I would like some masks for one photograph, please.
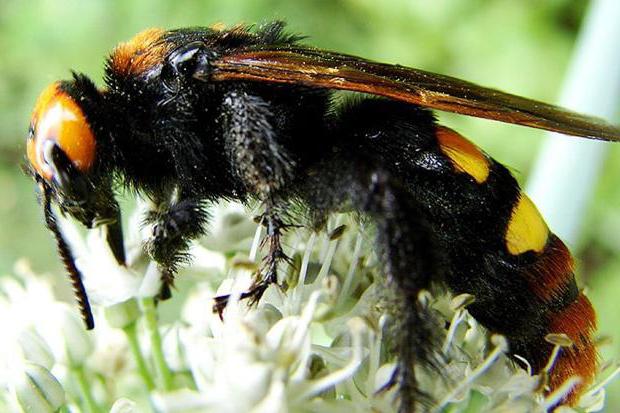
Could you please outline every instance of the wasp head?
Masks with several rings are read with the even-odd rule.
[[[97,157],[98,153],[97,140],[91,123],[85,113],[80,96],[80,77],[72,82],[54,82],[41,93],[34,108],[27,141],[27,153],[28,165],[27,169],[63,214],[68,214],[79,221],[88,228],[105,226],[110,247],[119,263],[124,264],[124,252],[120,219],[120,211],[112,190],[111,179],[100,171]]]

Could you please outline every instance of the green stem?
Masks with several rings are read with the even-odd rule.
[[[147,366],[139,344],[137,324],[134,322],[123,328],[130,346],[130,348],[136,364],[138,372],[147,388],[150,391],[154,389],[155,385]]]
[[[90,384],[86,377],[83,366],[72,367],[71,371],[76,380],[82,397],[85,405],[83,410],[87,413],[99,413],[100,411],[92,395]]]
[[[158,382],[162,389],[168,391],[173,389],[172,382],[172,374],[167,365],[164,357],[162,343],[157,320],[157,314],[154,299],[151,297],[143,297],[140,301],[145,319],[146,327],[149,334],[156,374],[158,378]]]

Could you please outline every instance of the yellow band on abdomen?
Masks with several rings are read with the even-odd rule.
[[[538,210],[531,200],[522,192],[518,201],[513,208],[512,213],[507,229],[505,237],[507,250],[513,255],[518,255],[527,251],[542,252],[547,242],[549,235],[549,230],[546,223]]]
[[[485,155],[479,148],[456,132],[446,127],[438,126],[436,132],[436,136],[441,149],[447,157],[449,157],[457,171],[466,173],[476,180],[480,184],[485,182],[488,177],[490,169],[489,165],[489,161]]]

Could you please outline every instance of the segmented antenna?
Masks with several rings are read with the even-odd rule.
[[[82,275],[76,266],[69,246],[62,234],[58,226],[56,217],[53,212],[51,206],[51,200],[50,189],[46,184],[41,184],[42,190],[44,214],[47,227],[54,235],[56,240],[58,252],[69,276],[73,289],[75,298],[78,303],[79,309],[87,330],[94,329],[94,320],[86,291],[82,281]]]

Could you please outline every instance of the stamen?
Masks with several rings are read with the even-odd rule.
[[[338,300],[335,307],[339,307],[348,295],[355,276],[361,253],[363,242],[362,235],[360,231],[357,235],[355,244],[354,249],[350,263],[349,269],[342,286]]]
[[[543,407],[547,410],[554,406],[558,404],[572,391],[575,386],[579,384],[583,380],[577,376],[573,376],[567,380],[559,387],[551,393],[545,398],[543,403]]]
[[[262,229],[263,225],[258,225],[255,233],[250,251],[249,255],[249,259],[255,262],[258,251],[260,244]]]
[[[350,320],[348,324],[351,331],[352,341],[352,356],[350,360],[344,367],[310,383],[307,387],[299,391],[293,401],[296,403],[309,399],[318,395],[349,378],[357,371],[362,361],[362,334],[366,327],[364,323],[361,319],[356,317]]]
[[[479,377],[495,363],[499,358],[503,354],[508,350],[508,344],[506,339],[503,336],[495,335],[490,339],[496,347],[480,365],[470,373],[470,376],[461,381],[455,388],[436,405],[432,411],[439,413],[447,405],[461,393],[473,385],[477,378]]]
[[[448,355],[448,351],[450,350],[451,344],[454,338],[455,333],[458,326],[465,317],[466,313],[464,309],[460,309],[455,312],[450,324],[450,326],[446,335],[442,348],[442,352],[444,355]]]
[[[594,386],[586,393],[585,393],[584,397],[593,396],[598,392],[604,388],[613,381],[620,375],[620,366],[618,366],[609,376],[598,384]]]

